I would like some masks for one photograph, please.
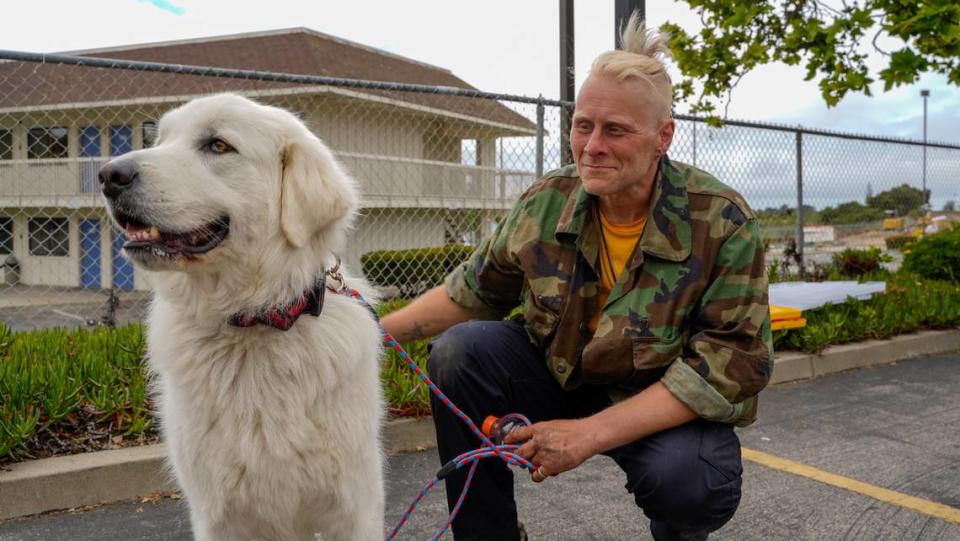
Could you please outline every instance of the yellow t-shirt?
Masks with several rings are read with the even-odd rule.
[[[601,226],[602,239],[599,252],[601,287],[598,297],[600,306],[602,307],[621,273],[632,255],[644,228],[646,221],[645,216],[630,224],[619,225],[610,223],[602,213],[598,211],[599,219]],[[598,311],[591,320],[589,324],[589,330],[592,335],[595,331],[602,311]]]

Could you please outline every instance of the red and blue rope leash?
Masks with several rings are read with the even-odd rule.
[[[520,447],[516,445],[497,445],[479,429],[472,419],[456,406],[430,379],[395,339],[381,325],[380,330],[385,344],[393,349],[407,365],[440,401],[465,423],[471,431],[480,439],[482,446],[477,449],[464,453],[445,464],[439,471],[436,477],[425,485],[403,515],[397,525],[386,540],[392,541],[402,528],[417,506],[437,483],[451,474],[469,464],[470,467],[465,484],[454,507],[451,511],[444,526],[430,540],[435,541],[442,537],[452,524],[465,499],[480,460],[492,457],[498,457],[509,465],[520,466],[532,472],[535,468],[533,464],[514,452]],[[503,417],[528,426],[530,422],[523,414],[513,413]],[[359,292],[353,289],[345,288],[346,292],[372,311],[370,306]]]

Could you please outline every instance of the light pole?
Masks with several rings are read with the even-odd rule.
[[[574,0],[559,0],[560,38],[560,99],[564,101],[573,102],[575,98],[575,78],[574,74],[575,58],[574,35]],[[573,162],[572,152],[569,145],[570,123],[571,111],[565,107],[560,107],[560,138],[561,164],[568,164]]]
[[[927,174],[927,101],[931,91],[923,88],[920,93],[923,99],[923,152],[922,187],[922,196],[925,207],[929,205],[926,186]]]

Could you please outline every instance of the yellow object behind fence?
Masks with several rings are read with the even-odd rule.
[[[893,230],[901,230],[905,224],[905,220],[902,216],[898,218],[887,218],[883,220],[883,229],[888,231]]]
[[[802,312],[800,309],[782,306],[772,305],[770,307],[772,325],[771,330],[781,330],[805,327],[807,321],[802,316]]]

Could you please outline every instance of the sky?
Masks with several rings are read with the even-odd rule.
[[[480,90],[554,98],[559,97],[559,17],[557,0],[490,0],[466,2],[459,0],[336,0],[245,2],[222,0],[7,0],[0,24],[0,49],[36,52],[58,52],[303,26],[448,69]],[[923,105],[919,88],[931,89],[928,116],[928,140],[960,144],[960,88],[949,86],[942,76],[924,76],[920,83],[884,93],[878,84],[872,98],[852,94],[832,110],[825,106],[814,82],[803,81],[804,68],[773,64],[747,75],[736,90],[729,108],[729,118],[919,139],[922,135]],[[613,47],[614,0],[581,0],[575,4],[575,70],[578,89],[594,56]],[[685,2],[646,1],[649,25],[656,26],[668,20],[694,31],[701,24]]]

